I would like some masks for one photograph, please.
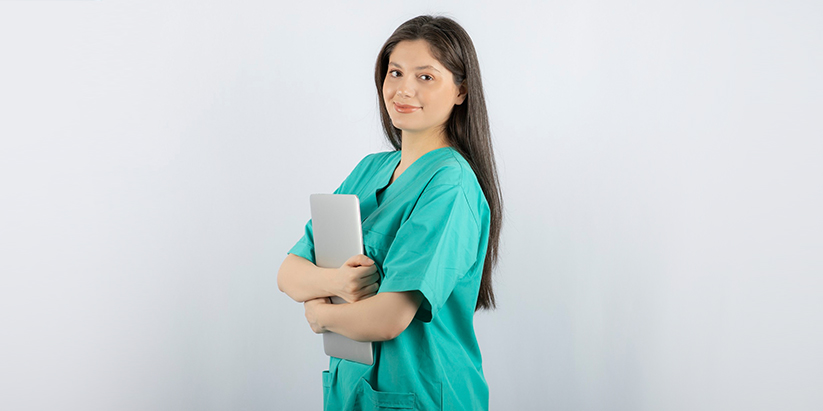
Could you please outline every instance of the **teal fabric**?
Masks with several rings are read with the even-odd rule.
[[[380,277],[380,293],[418,290],[425,298],[409,327],[394,340],[374,343],[375,360],[372,366],[331,357],[328,371],[323,371],[324,410],[408,409],[413,410],[488,410],[488,389],[483,372],[481,355],[473,327],[473,317],[487,248],[490,219],[489,208],[475,175],[466,160],[454,148],[446,147],[426,153],[405,170],[392,184],[387,185],[400,160],[401,151],[375,153],[365,157],[334,193],[355,194],[360,198],[365,254],[375,261]],[[310,220],[305,227],[305,234],[289,252],[314,262],[312,226]]]

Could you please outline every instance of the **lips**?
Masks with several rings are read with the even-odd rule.
[[[396,111],[402,113],[410,113],[418,110],[420,107],[408,105],[405,105],[399,104],[395,102],[394,105]]]

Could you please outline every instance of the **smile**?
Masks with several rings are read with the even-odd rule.
[[[402,105],[395,103],[394,102],[394,107],[397,112],[402,113],[411,113],[420,109],[420,107],[413,106],[407,105]]]

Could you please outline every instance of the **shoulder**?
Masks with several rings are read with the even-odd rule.
[[[462,202],[467,205],[476,222],[480,225],[485,225],[489,217],[489,208],[484,194],[476,176],[470,164],[458,151],[452,148],[447,148],[430,163],[431,171],[430,178],[424,191],[449,191],[458,194],[453,200]]]
[[[349,180],[358,180],[362,178],[367,177],[373,173],[377,169],[383,166],[391,159],[394,154],[400,152],[392,151],[370,153],[361,159],[350,173],[348,177]]]
[[[451,148],[447,148],[430,164],[433,169],[432,178],[429,184],[434,184],[438,185],[443,184],[458,186],[468,190],[479,187],[476,176],[467,160],[457,151]]]
[[[365,171],[370,170],[383,165],[399,154],[399,151],[385,151],[381,152],[371,153],[362,158],[355,167],[354,171],[360,170]]]

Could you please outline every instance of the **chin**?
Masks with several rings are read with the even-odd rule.
[[[397,121],[394,119],[392,119],[392,125],[396,128],[401,129],[399,130],[404,130],[408,128],[408,124],[402,121]]]

